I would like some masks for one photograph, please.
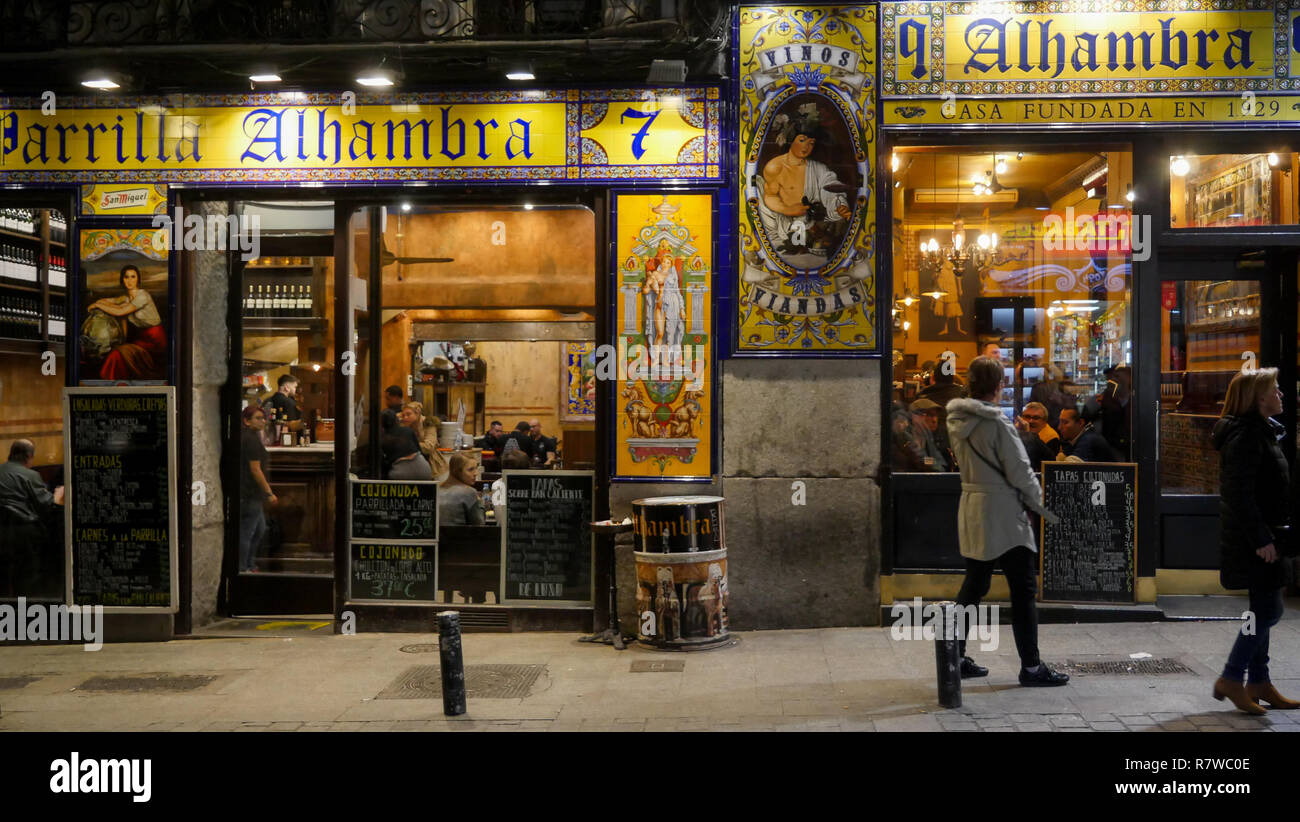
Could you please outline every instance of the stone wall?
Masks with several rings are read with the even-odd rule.
[[[721,475],[712,484],[616,483],[610,489],[611,519],[630,517],[632,499],[683,494],[725,496],[731,628],[738,630],[869,625],[879,624],[880,525],[880,492],[872,478],[878,467],[881,430],[879,409],[880,369],[877,360],[765,360],[733,359],[719,363],[722,453]],[[620,618],[626,633],[636,627],[634,562],[630,537],[620,538],[617,550]],[[795,482],[803,483],[803,505],[795,504]]]
[[[728,576],[731,624],[738,629],[759,629],[870,625],[879,623],[880,493],[872,477],[877,469],[881,428],[879,408],[880,368],[877,360],[731,359],[721,363],[723,494],[727,499]],[[796,482],[803,482],[804,505],[795,504]]]
[[[223,501],[221,478],[221,456],[222,452],[220,392],[228,377],[227,359],[229,332],[227,325],[228,274],[225,251],[194,252],[193,367],[192,482],[203,482],[206,488],[206,506],[192,506],[192,570],[191,625],[196,629],[217,619],[217,600],[224,546]],[[202,203],[199,210],[202,214],[225,215],[227,210],[224,202]]]

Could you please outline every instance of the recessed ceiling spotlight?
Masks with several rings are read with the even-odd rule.
[[[527,211],[530,211],[534,209],[534,208],[533,204],[529,203],[525,203],[524,205],[523,203],[523,209]]]
[[[368,87],[386,87],[393,86],[395,82],[392,73],[386,70],[381,70],[377,69],[364,72],[356,78],[356,82],[360,85]]]
[[[1276,167],[1279,163],[1279,156],[1275,153],[1270,152],[1267,156],[1267,162],[1270,167]]]
[[[411,206],[410,202],[402,202],[400,205],[401,210],[404,212],[408,212],[411,210]]]
[[[110,90],[120,88],[120,84],[115,78],[105,74],[96,74],[82,81],[82,85],[88,88],[100,90]]]

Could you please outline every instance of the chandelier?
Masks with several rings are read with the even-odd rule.
[[[932,237],[928,241],[922,240],[920,245],[921,261],[931,267],[941,266],[945,260],[952,264],[954,269],[960,271],[971,265],[981,271],[1003,264],[1009,261],[999,244],[997,232],[981,232],[973,245],[966,243],[964,222],[959,218],[955,218],[950,243],[941,246],[937,239]]]

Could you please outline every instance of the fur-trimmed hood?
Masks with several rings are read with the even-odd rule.
[[[958,398],[949,402],[946,407],[948,429],[951,437],[963,439],[967,437],[974,426],[985,420],[1003,418],[1001,409],[996,405],[969,398]]]

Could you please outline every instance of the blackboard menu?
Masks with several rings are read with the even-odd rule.
[[[1131,603],[1136,601],[1136,465],[1129,463],[1065,463],[1043,462],[1044,501],[1047,508],[1062,519],[1057,525],[1049,525],[1044,520],[1041,551],[1042,601]]]
[[[349,580],[349,600],[437,601],[436,559],[436,545],[377,543],[352,541],[350,545]]]
[[[72,604],[134,609],[175,609],[175,501],[172,495],[176,447],[173,422],[174,388],[65,388],[64,409],[66,518],[70,552],[69,573]]]
[[[537,470],[505,472],[506,510],[502,535],[502,602],[588,604],[592,603],[592,568],[593,538],[589,528],[593,517],[594,472]]]
[[[436,541],[438,532],[437,484],[433,482],[356,480],[350,483],[351,538],[358,540],[388,540],[406,543],[422,541]]]

